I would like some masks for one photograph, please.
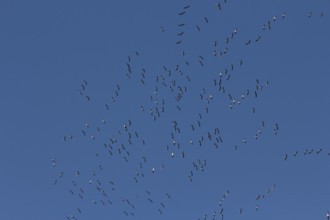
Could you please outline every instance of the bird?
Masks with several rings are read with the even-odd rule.
[[[55,158],[52,158],[52,166],[55,167],[56,166],[56,162]]]
[[[221,5],[219,1],[216,5],[216,8],[219,10],[221,10]]]

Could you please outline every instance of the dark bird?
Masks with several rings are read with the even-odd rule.
[[[251,40],[248,40],[245,44],[245,45],[249,45],[251,42]]]
[[[269,20],[267,24],[268,24],[268,29],[271,30],[271,24]]]
[[[308,14],[309,19],[311,17],[312,13],[310,11]]]
[[[177,14],[181,16],[183,15],[187,12],[184,11]]]

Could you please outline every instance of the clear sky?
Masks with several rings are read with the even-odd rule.
[[[236,0],[221,0],[219,9],[216,1],[150,1],[85,1],[0,0],[0,7],[0,199],[0,219],[13,220],[104,219],[222,219],[281,219],[324,219],[330,207],[330,143],[329,139],[330,109],[329,67],[330,55],[330,0],[277,1],[265,0],[240,1]]]

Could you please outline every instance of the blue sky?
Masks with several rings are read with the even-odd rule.
[[[221,1],[221,11],[216,8],[217,1],[70,1],[4,1],[0,2],[0,98],[1,102],[0,145],[0,218],[10,220],[25,219],[98,219],[204,219],[221,218],[221,208],[226,219],[323,219],[330,208],[330,180],[328,169],[330,158],[328,127],[330,123],[329,83],[330,37],[329,25],[330,19],[329,1],[249,1]],[[221,72],[221,92],[214,85],[214,80],[219,83]],[[255,200],[260,193],[265,198]],[[51,166],[54,157],[57,166]],[[213,140],[208,139],[209,132]],[[225,193],[225,199],[219,204]]]

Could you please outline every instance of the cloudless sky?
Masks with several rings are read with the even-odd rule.
[[[234,0],[221,1],[221,11],[216,8],[217,1],[148,1],[81,1],[1,0],[0,5],[0,154],[0,219],[13,220],[22,219],[41,220],[75,219],[144,219],[211,219],[216,211],[215,219],[221,219],[220,211],[223,207],[224,219],[325,219],[326,212],[330,209],[329,142],[330,106],[329,68],[330,54],[330,0],[277,1],[265,0],[240,1]],[[226,92],[218,91],[213,82],[221,79]],[[218,128],[222,141],[215,147],[215,128]],[[196,170],[193,165],[199,161],[205,166]],[[227,48],[226,54],[213,56],[214,49],[219,53]],[[155,116],[156,106],[160,113],[154,121],[151,111]],[[181,92],[182,97],[179,102],[174,98]],[[263,199],[255,200],[258,194],[265,195]],[[173,126],[175,120],[180,133]],[[212,133],[212,140],[208,140],[208,133]],[[197,143],[203,137],[202,147]],[[266,26],[269,20],[272,30]],[[105,190],[105,196],[97,188]],[[53,157],[57,165],[52,166]],[[132,68],[129,74],[127,64]],[[219,205],[225,193],[225,200]],[[191,123],[196,127],[192,132]],[[236,28],[237,33],[230,37]]]

